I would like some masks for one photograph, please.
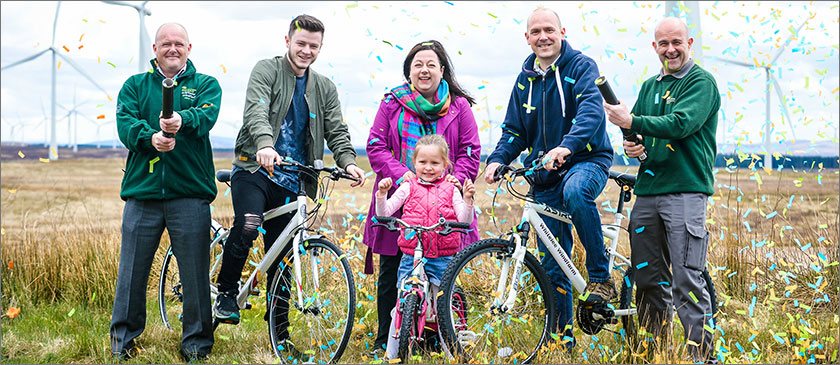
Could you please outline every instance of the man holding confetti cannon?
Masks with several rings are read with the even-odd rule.
[[[714,77],[692,61],[690,54],[693,38],[689,38],[687,25],[678,18],[668,17],[659,22],[655,30],[655,40],[652,44],[663,66],[659,74],[644,82],[631,112],[624,103],[603,103],[610,121],[625,130],[643,135],[635,141],[624,141],[625,153],[630,157],[638,157],[647,151],[647,157],[641,164],[635,188],[637,197],[630,222],[632,266],[641,268],[635,274],[637,288],[636,301],[640,324],[655,335],[666,336],[668,331],[663,331],[672,317],[671,308],[675,306],[684,330],[688,350],[694,361],[716,361],[712,351],[714,329],[711,300],[703,275],[705,268],[709,234],[705,228],[707,199],[714,193],[712,168],[716,157],[716,132],[720,96]]]
[[[586,263],[589,279],[582,302],[587,305],[605,305],[618,294],[610,276],[598,211],[595,200],[605,187],[613,156],[613,150],[606,132],[606,124],[601,96],[594,82],[599,75],[597,66],[592,59],[573,49],[565,39],[565,31],[557,14],[550,9],[538,8],[529,17],[525,37],[534,53],[527,58],[514,86],[503,126],[503,134],[495,149],[488,158],[484,176],[487,183],[493,183],[493,176],[500,164],[510,164],[524,149],[530,152],[523,164],[544,163],[546,170],[534,174],[532,185],[536,200],[549,206],[562,207],[572,215],[575,228],[586,251]],[[570,281],[551,255],[546,255],[541,261],[556,288],[554,292],[559,322],[553,330],[560,335],[565,346],[569,348],[576,344],[572,333],[573,309],[573,293]],[[564,251],[571,256],[572,238],[571,225],[545,216],[546,225],[557,236]],[[547,252],[545,244],[540,240],[538,244],[541,252]],[[558,169],[566,170],[565,176],[558,173]]]
[[[135,339],[144,331],[146,315],[146,289],[152,263],[164,228],[168,230],[174,254],[178,262],[183,289],[183,329],[180,353],[188,361],[204,359],[210,352],[214,343],[208,276],[209,266],[210,210],[209,204],[217,194],[209,132],[217,120],[221,98],[221,88],[215,78],[197,72],[192,62],[188,59],[191,49],[186,29],[178,23],[166,23],[158,29],[153,46],[156,59],[151,60],[151,71],[131,76],[124,84],[117,99],[116,119],[120,140],[129,149],[120,195],[125,202],[121,234],[122,238],[117,282],[110,331],[112,355],[122,361],[135,354]]]

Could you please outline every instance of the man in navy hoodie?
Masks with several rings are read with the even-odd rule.
[[[586,265],[590,281],[583,294],[587,304],[607,303],[616,296],[615,285],[611,279],[595,200],[605,186],[614,153],[607,134],[602,98],[593,81],[600,75],[597,66],[592,59],[573,49],[564,38],[565,31],[556,12],[545,8],[538,8],[529,17],[525,37],[534,53],[527,58],[513,88],[504,123],[502,137],[487,161],[485,180],[492,184],[494,172],[502,164],[509,164],[524,150],[530,151],[523,163],[527,166],[540,161],[545,163],[546,170],[533,175],[532,186],[537,201],[566,211],[572,215],[572,220],[586,252]],[[571,348],[575,343],[572,333],[573,307],[573,293],[570,282],[541,240],[538,248],[547,254],[542,258],[542,264],[557,288],[554,292],[558,318],[557,331]],[[560,247],[571,257],[572,238],[571,225],[548,217],[543,217],[550,231],[559,238]],[[561,179],[558,169],[568,171]]]

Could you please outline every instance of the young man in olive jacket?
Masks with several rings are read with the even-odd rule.
[[[132,76],[124,84],[118,96],[116,116],[120,140],[129,150],[120,195],[125,202],[121,234],[122,238],[117,283],[110,329],[112,354],[122,361],[134,354],[135,339],[144,331],[146,315],[146,289],[152,263],[164,228],[168,230],[173,250],[179,265],[183,294],[183,330],[180,351],[185,360],[200,360],[209,354],[214,343],[208,275],[209,270],[210,204],[217,194],[209,133],[217,120],[222,91],[215,77],[197,73],[189,57],[191,47],[186,30],[180,24],[168,23],[158,29],[153,47],[156,59],[151,60],[152,70]],[[172,118],[165,119],[161,117],[162,82],[165,77],[176,80]]]
[[[364,183],[364,172],[355,163],[355,153],[351,143],[348,129],[342,119],[336,87],[328,78],[315,72],[309,67],[316,59],[322,45],[324,26],[318,19],[307,15],[301,15],[292,20],[286,40],[288,51],[287,55],[259,61],[252,71],[247,89],[243,125],[237,137],[231,182],[231,196],[235,214],[234,223],[227,241],[218,278],[219,295],[213,309],[215,317],[225,323],[239,323],[239,309],[236,299],[240,277],[250,249],[262,226],[264,235],[265,251],[269,250],[293,215],[287,214],[263,223],[263,212],[294,200],[302,182],[308,197],[314,198],[317,188],[316,181],[274,168],[286,156],[300,163],[311,165],[315,160],[323,159],[325,140],[338,166],[359,179],[353,186],[358,186]],[[271,265],[264,282],[270,284],[276,272],[276,265]],[[287,327],[286,318],[278,318],[282,339]],[[293,352],[291,344],[284,344],[283,348]]]
[[[624,141],[624,149],[629,157],[636,157],[646,150],[648,157],[640,166],[635,191],[637,197],[629,225],[632,267],[646,263],[646,267],[635,272],[638,317],[650,333],[661,335],[673,317],[672,308],[676,306],[690,354],[695,362],[717,362],[713,348],[714,324],[711,299],[702,274],[705,269],[709,235],[705,228],[707,201],[714,192],[713,164],[716,157],[716,133],[720,96],[714,77],[689,58],[693,38],[688,37],[688,27],[678,18],[668,17],[656,25],[653,46],[663,66],[659,74],[644,82],[631,112],[623,102],[615,106],[603,103],[610,121],[622,128],[633,130],[644,136],[638,143]]]

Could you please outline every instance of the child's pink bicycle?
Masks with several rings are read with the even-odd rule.
[[[429,232],[442,235],[466,233],[469,228],[469,223],[446,221],[441,217],[435,225],[427,226],[410,225],[401,219],[393,217],[375,216],[372,220],[375,226],[381,226],[391,231],[404,230],[409,235],[417,235],[417,245],[414,252],[413,267],[410,274],[399,283],[400,295],[394,322],[397,329],[395,336],[398,341],[398,355],[402,363],[406,363],[411,356],[424,349],[429,351],[440,346],[441,353],[448,353],[437,326],[436,299],[439,294],[431,292],[432,286],[428,279],[425,269],[426,259],[423,255],[423,234]],[[451,309],[452,316],[456,327],[460,325],[466,326],[467,303],[456,285],[453,291]]]

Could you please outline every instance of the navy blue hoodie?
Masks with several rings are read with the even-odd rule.
[[[612,162],[613,151],[606,129],[605,113],[602,105],[603,99],[594,83],[599,74],[595,61],[572,48],[567,41],[563,40],[559,59],[542,76],[534,70],[536,55],[532,53],[525,61],[513,89],[503,125],[503,134],[496,147],[487,160],[487,164],[494,162],[509,164],[525,149],[530,151],[523,164],[527,166],[556,146],[567,147],[572,153],[566,160],[566,166],[585,161],[594,162],[609,170]],[[539,173],[537,183],[541,185],[556,183],[556,171]],[[558,91],[558,81],[562,87]]]

